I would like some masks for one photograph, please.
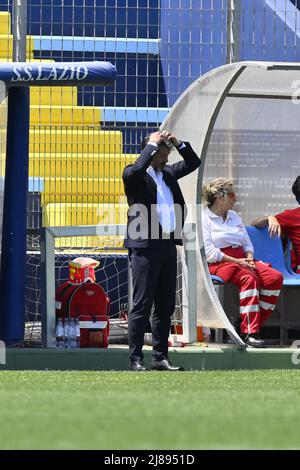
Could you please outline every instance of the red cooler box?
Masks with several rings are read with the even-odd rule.
[[[110,301],[102,287],[97,284],[88,282],[80,285],[74,285],[67,281],[58,288],[56,292],[56,319],[61,318],[79,318],[80,332],[80,348],[90,347],[107,348],[109,335],[109,315]]]

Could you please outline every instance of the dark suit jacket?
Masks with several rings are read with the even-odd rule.
[[[161,237],[162,230],[159,222],[159,218],[156,210],[157,196],[157,191],[156,184],[152,177],[146,171],[150,164],[153,157],[159,149],[149,143],[143,150],[141,154],[134,164],[126,166],[123,172],[123,179],[125,191],[129,205],[127,229],[124,242],[125,247],[130,248],[145,248],[156,242],[153,239],[153,226],[155,234],[157,226],[159,234],[157,238]],[[174,240],[175,244],[182,245],[181,232],[187,212],[184,199],[177,180],[187,175],[196,169],[200,164],[200,160],[193,150],[189,143],[184,142],[186,147],[178,151],[184,160],[171,165],[166,165],[162,172],[165,183],[170,187],[173,194],[174,202],[174,206],[181,210],[175,211],[176,221],[176,227]],[[139,235],[135,235],[139,229]],[[152,238],[150,229],[150,227],[152,231]]]

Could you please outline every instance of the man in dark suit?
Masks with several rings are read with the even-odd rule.
[[[130,360],[130,369],[134,371],[145,371],[142,348],[144,343],[144,333],[154,303],[154,310],[151,317],[152,340],[153,346],[151,370],[177,371],[183,368],[173,366],[168,357],[168,340],[171,324],[171,317],[174,311],[175,304],[177,265],[177,256],[176,245],[182,245],[181,233],[186,215],[186,206],[177,180],[187,175],[196,169],[200,164],[200,160],[193,150],[189,143],[180,141],[170,132],[166,130],[152,133],[143,140],[141,154],[135,162],[124,169],[123,180],[129,206],[127,230],[124,245],[128,248],[133,280],[133,294],[132,309],[129,314],[128,325]],[[167,164],[170,151],[175,147],[184,160],[171,165]]]

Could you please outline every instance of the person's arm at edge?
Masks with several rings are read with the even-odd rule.
[[[200,166],[201,162],[200,158],[198,156],[194,151],[192,147],[189,142],[183,141],[178,141],[179,145],[175,147],[178,152],[182,157],[183,161],[178,162],[171,165],[170,166],[175,177],[179,179],[189,174],[195,170]]]
[[[251,226],[253,226],[257,228],[264,228],[268,226],[268,216],[263,216],[265,217],[261,217],[257,218],[251,222]]]
[[[123,178],[124,183],[128,183],[133,182],[136,180],[144,177],[146,173],[147,169],[150,165],[153,157],[156,153],[158,151],[158,147],[152,144],[153,143],[148,143],[142,151],[140,155],[134,163],[125,167],[123,171],[122,180]]]
[[[266,216],[258,218],[253,221],[252,221],[251,225],[256,227],[259,228],[263,228],[268,227],[268,231],[271,237],[281,236],[281,227],[278,221],[275,216],[269,215],[270,216]]]
[[[245,256],[245,261],[251,269],[257,269],[255,268],[254,255],[254,248],[248,233],[244,224],[243,223],[242,219],[240,217],[240,223],[242,224],[244,233],[243,245],[243,249]]]

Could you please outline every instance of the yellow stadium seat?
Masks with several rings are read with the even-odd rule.
[[[10,13],[1,11],[0,14],[0,35],[10,35],[11,33],[11,24]]]
[[[77,106],[77,87],[34,87],[30,87],[30,143],[29,176],[44,178],[41,199],[43,210],[43,224],[49,226],[63,226],[109,224],[125,224],[127,217],[127,205],[121,177],[125,166],[136,159],[136,155],[123,154],[122,132],[118,131],[101,131],[101,111],[100,107]],[[107,246],[121,249],[123,245],[123,237],[110,236],[94,237],[66,237],[55,239],[56,248],[67,247],[75,251],[87,247],[93,247],[100,251]],[[11,20],[9,12],[0,12],[0,62],[12,61],[13,43],[11,32]],[[6,116],[3,112],[0,121],[0,175],[4,175],[5,168]],[[26,61],[41,62],[55,62],[52,60],[33,59],[34,41],[30,35],[26,38]]]
[[[36,86],[30,88],[30,103],[31,107],[38,105],[50,105],[59,106],[63,105],[68,106],[77,106],[77,87],[60,87],[56,86],[50,87],[34,87]]]
[[[58,126],[53,126],[50,128],[46,126],[37,126],[30,129],[30,152],[37,154],[42,153],[63,153],[63,152],[79,154],[84,153],[95,153],[99,154],[102,153],[109,154],[122,153],[122,133],[119,131],[102,131],[97,127],[93,127],[87,128],[79,126],[78,128],[73,127],[65,128]]]
[[[30,154],[29,165],[29,175],[39,177],[67,177],[90,178],[121,178],[125,166],[134,161],[137,156],[130,154],[113,154],[109,155],[103,154],[71,154],[69,155],[65,153],[61,154],[51,154]]]
[[[13,39],[12,35],[9,36],[1,33],[0,38],[0,54],[1,58],[7,59],[12,58],[13,50]],[[32,37],[31,36],[27,36],[26,41],[26,60],[33,59],[34,41]]]
[[[50,125],[78,126],[79,125],[100,125],[100,107],[82,107],[46,105],[30,105],[30,120],[31,124]]]
[[[127,211],[128,207],[126,203],[118,204],[72,203],[63,204],[57,203],[51,203],[45,205],[43,209],[43,226],[63,226],[86,225],[94,225],[125,224],[127,219]]]
[[[87,249],[91,254],[91,248],[93,252],[102,252],[105,248],[105,254],[115,253],[114,249],[118,249],[118,253],[122,253],[121,249],[123,248],[125,254],[127,252],[123,245],[123,236],[109,236],[105,237],[101,236],[85,236],[79,237],[61,237],[55,239],[55,248],[58,249],[63,250],[64,253],[78,253],[79,249],[81,251]]]
[[[113,178],[64,178],[58,177],[56,178],[45,178],[44,183],[44,190],[41,195],[41,200],[43,205],[52,202],[75,202],[79,203],[88,202],[109,202],[118,203],[124,200],[124,188],[121,178],[111,179]]]
[[[0,175],[1,177],[5,176],[5,161],[6,155],[4,146],[3,141],[2,143],[0,139]]]
[[[47,87],[30,87],[30,146],[29,175],[35,177],[44,178],[41,199],[43,210],[43,224],[50,226],[94,225],[99,224],[125,224],[127,216],[127,205],[121,177],[125,166],[136,159],[136,155],[123,154],[122,132],[118,131],[101,131],[101,111],[100,107],[77,106],[77,87]],[[108,246],[120,249],[123,245],[123,237],[108,236],[104,237],[66,237],[55,239],[56,248],[67,247],[76,251],[85,247],[95,247],[99,251]],[[12,61],[13,43],[10,14],[6,12],[0,12],[0,61]],[[4,113],[0,122],[0,175],[4,175],[5,165],[5,147],[6,119]],[[43,62],[55,62],[52,60],[33,59],[34,43],[32,36],[27,36],[26,52],[26,61]]]
[[[6,129],[7,125],[7,98],[1,102],[0,105],[0,122],[1,136],[3,136],[5,138]]]

